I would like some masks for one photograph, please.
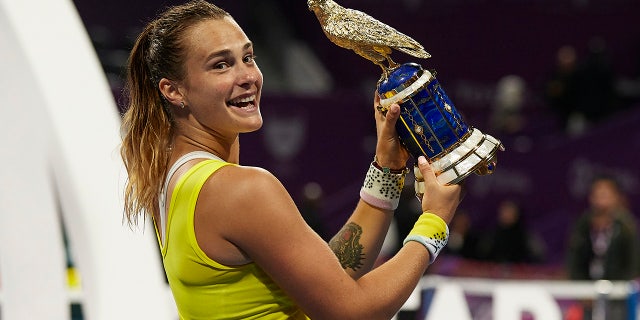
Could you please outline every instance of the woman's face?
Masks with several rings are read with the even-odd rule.
[[[255,62],[252,43],[233,19],[229,17],[207,20],[195,25],[187,31],[185,40],[187,53],[185,63],[186,77],[180,84],[185,103],[190,110],[189,121],[195,120],[205,130],[232,136],[238,133],[255,131],[262,126],[262,119],[259,108],[260,95],[263,82],[262,74]]]

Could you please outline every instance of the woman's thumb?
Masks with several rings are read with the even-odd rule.
[[[419,156],[417,160],[419,169],[423,179],[424,179],[425,184],[431,183],[437,181],[436,178],[435,174],[427,160],[424,156]]]

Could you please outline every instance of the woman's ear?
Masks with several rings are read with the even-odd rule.
[[[162,78],[159,82],[158,86],[161,93],[172,105],[179,107],[184,106],[184,98],[176,83],[165,78]]]

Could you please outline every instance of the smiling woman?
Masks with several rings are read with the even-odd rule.
[[[196,24],[188,31],[185,46],[191,48],[185,54],[183,79],[169,79],[165,76],[159,80],[159,88],[169,107],[184,103],[188,108],[182,108],[176,114],[175,120],[179,123],[175,129],[185,132],[178,132],[178,136],[189,136],[193,134],[192,130],[201,130],[205,128],[215,130],[218,137],[227,141],[222,144],[233,144],[238,132],[250,132],[261,128],[262,120],[258,106],[263,80],[262,75],[254,59],[253,46],[243,31],[229,15],[220,19],[210,19]],[[226,156],[219,151],[207,150],[224,158]],[[194,117],[180,117],[189,113]]]
[[[397,312],[416,286],[427,267],[435,258],[446,242],[449,222],[460,200],[460,186],[441,186],[424,157],[417,160],[425,181],[426,192],[422,205],[423,213],[397,256],[372,271],[398,202],[405,178],[408,154],[399,141],[395,126],[400,111],[398,105],[391,105],[385,116],[372,106],[378,137],[375,160],[368,169],[357,206],[341,231],[328,244],[306,224],[295,204],[278,179],[264,169],[239,165],[239,134],[261,129],[260,98],[264,79],[256,63],[252,42],[227,12],[205,1],[198,0],[170,8],[148,24],[138,38],[130,54],[127,75],[128,108],[123,119],[121,152],[129,177],[125,192],[125,216],[132,225],[142,216],[154,220],[165,270],[181,319],[389,319]],[[379,98],[374,96],[374,105],[379,104]]]

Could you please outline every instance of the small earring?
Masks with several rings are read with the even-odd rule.
[[[180,108],[182,109],[186,108],[185,107],[184,101],[181,101],[180,104]]]

